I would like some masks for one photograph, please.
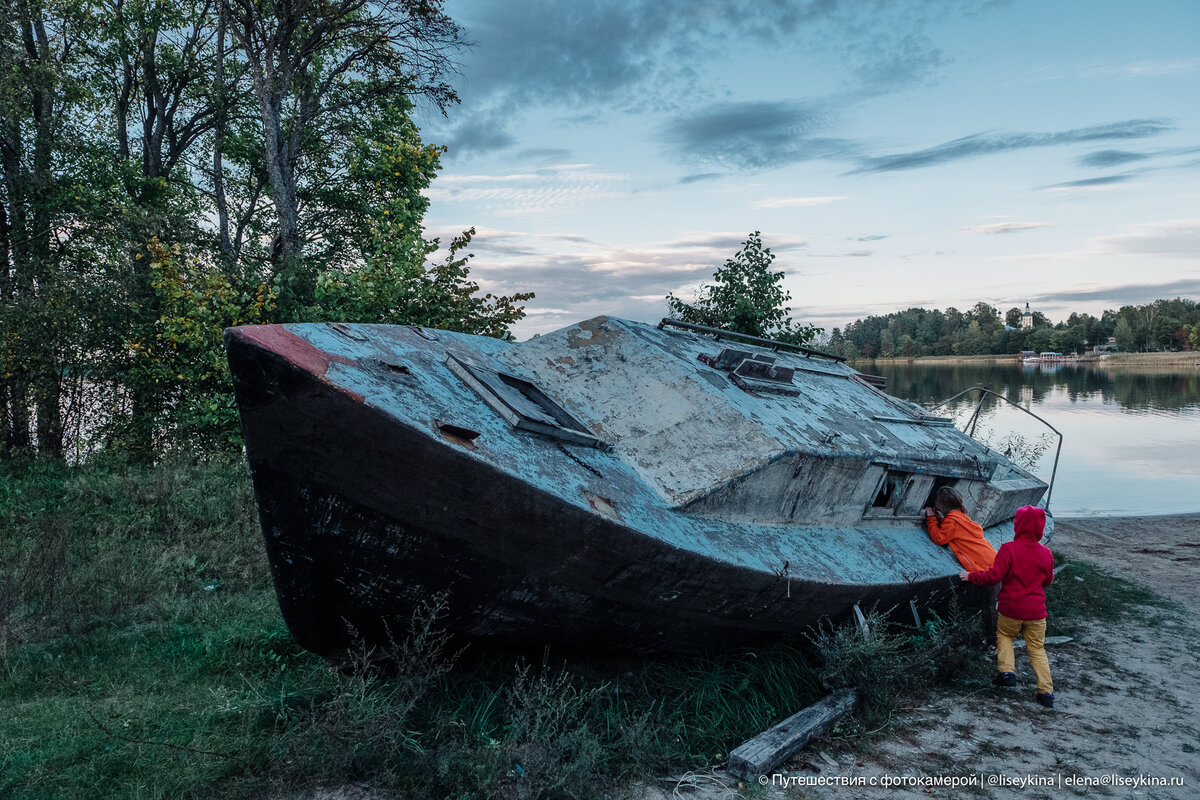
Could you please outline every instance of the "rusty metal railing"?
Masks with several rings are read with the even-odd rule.
[[[1040,422],[1052,431],[1058,436],[1058,444],[1056,450],[1050,479],[1045,501],[1044,507],[1048,512],[1063,441],[1063,434],[1047,421],[1004,395],[984,386],[975,386],[965,390],[930,408],[931,412],[949,404],[960,397],[975,391],[981,392],[979,399],[964,430],[970,429],[968,435],[973,436],[976,423],[981,410],[984,397],[990,394],[1006,402]]]

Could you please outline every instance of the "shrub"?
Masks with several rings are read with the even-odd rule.
[[[867,614],[865,627],[849,622],[839,626],[825,624],[809,637],[822,660],[821,681],[829,689],[853,688],[860,697],[855,715],[870,729],[884,728],[901,702],[915,702],[931,687],[982,674],[978,613],[967,610],[953,600],[945,616],[931,615],[919,629],[891,622],[876,609]]]

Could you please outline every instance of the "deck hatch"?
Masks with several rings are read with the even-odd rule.
[[[762,354],[756,354],[748,351],[731,348],[724,348],[715,357],[707,354],[700,354],[697,359],[707,365],[719,370],[730,371],[734,370],[746,360],[752,360],[774,365],[776,358]]]
[[[519,377],[493,370],[447,353],[446,366],[466,383],[491,407],[516,428],[544,434],[570,442],[605,449],[606,443],[586,431],[584,426],[533,384]]]
[[[791,384],[794,373],[793,369],[754,359],[745,359],[734,369],[734,374],[744,378],[763,381],[768,381],[781,384]]]

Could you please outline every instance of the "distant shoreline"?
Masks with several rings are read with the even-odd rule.
[[[1107,369],[1179,368],[1184,367],[1195,369],[1200,367],[1200,351],[1185,351],[1181,352],[1119,353],[1101,355],[1087,354],[1071,359],[1049,363],[1082,364]],[[951,356],[925,356],[909,358],[883,358],[850,360],[856,367],[874,365],[968,365],[972,364],[985,365],[1019,362],[1020,358],[1016,353],[995,355]]]

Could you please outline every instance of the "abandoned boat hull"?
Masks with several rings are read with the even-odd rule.
[[[300,644],[321,654],[336,650],[356,636],[376,642],[405,627],[416,607],[440,592],[447,598],[445,626],[465,637],[514,645],[561,645],[679,652],[758,642],[845,615],[855,603],[889,608],[915,597],[931,603],[955,589],[957,563],[910,519],[869,520],[869,524],[802,525],[730,519],[683,511],[667,502],[619,452],[514,429],[447,365],[447,353],[489,358],[507,345],[464,335],[380,326],[337,328],[297,325],[231,329],[227,345],[271,567],[284,617]],[[999,523],[986,532],[995,545],[1012,537],[1011,523]]]

